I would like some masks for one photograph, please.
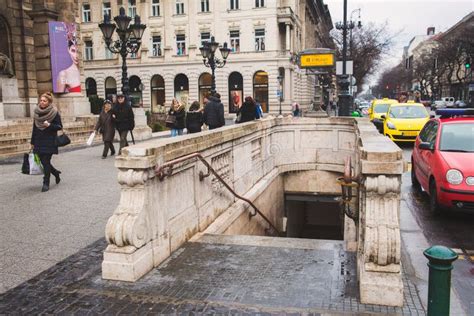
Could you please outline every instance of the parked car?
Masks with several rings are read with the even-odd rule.
[[[424,190],[428,193],[430,201],[430,210],[436,213],[446,209],[453,210],[460,210],[474,212],[474,109],[442,109],[435,113],[441,117],[431,119],[422,130],[416,139],[411,159],[412,166],[411,171],[411,178],[412,184],[415,188]]]
[[[466,106],[467,106],[465,102],[461,100],[457,100],[456,102],[455,100],[454,107],[459,108],[466,108]]]
[[[395,104],[391,104],[387,111],[387,113],[381,116],[383,123],[383,134],[389,137],[392,141],[403,142],[414,142],[420,131],[428,120],[430,119],[430,115],[422,103],[396,103]]]
[[[439,100],[434,101],[431,106],[431,109],[434,110],[440,109],[448,107],[454,107],[455,103],[455,101],[454,97],[444,97]]]

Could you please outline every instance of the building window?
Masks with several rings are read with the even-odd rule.
[[[238,30],[233,30],[235,31],[230,31],[230,48],[232,52],[237,53],[235,52],[240,52],[240,31]]]
[[[260,8],[265,6],[264,1],[265,0],[255,0],[255,6],[256,8]]]
[[[137,13],[136,2],[136,0],[128,0],[128,15],[132,18],[134,18]]]
[[[161,36],[153,36],[152,39],[152,55],[156,57],[157,56],[162,56],[161,47]]]
[[[85,42],[84,40],[85,48],[85,60],[93,60],[93,42],[90,40],[86,40]]]
[[[176,14],[178,15],[182,15],[186,14],[184,12],[184,4],[183,0],[176,0]]]
[[[265,29],[256,29],[255,32],[255,50],[258,51],[265,51]]]
[[[177,55],[179,56],[186,55],[186,48],[185,35],[183,34],[180,34],[176,35]]]
[[[239,8],[239,0],[230,0],[230,10],[238,10]]]
[[[114,57],[114,55],[106,46],[105,51],[105,58],[108,59],[113,59]]]
[[[106,14],[107,16],[111,17],[111,3],[109,2],[104,2],[103,5],[103,13],[104,17]]]
[[[131,53],[130,54],[130,58],[132,59],[136,59],[138,57],[137,52],[133,52]]]
[[[160,0],[152,0],[152,16],[160,16]]]
[[[211,37],[210,32],[202,32],[201,35],[201,46],[204,46],[206,42],[207,43],[211,41]]]
[[[83,4],[82,8],[82,12],[83,22],[91,22],[91,15],[90,4]]]
[[[209,12],[209,0],[201,0],[201,12]]]

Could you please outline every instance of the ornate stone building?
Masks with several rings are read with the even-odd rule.
[[[5,120],[30,116],[36,103],[38,95],[46,91],[52,91],[52,81],[48,26],[49,21],[75,22],[78,11],[77,0],[0,0],[0,120]],[[64,116],[76,116],[90,113],[90,108],[84,93],[70,93],[55,96],[55,103],[60,109]]]
[[[142,22],[147,25],[140,52],[128,60],[128,72],[133,100],[154,112],[164,111],[163,105],[169,106],[174,96],[189,103],[195,100],[202,101],[204,95],[210,91],[211,81],[210,69],[203,65],[199,47],[213,36],[220,43],[227,42],[232,51],[224,68],[216,70],[216,83],[227,113],[235,111],[233,97],[236,93],[241,98],[251,95],[260,102],[265,112],[278,112],[279,106],[277,91],[279,87],[278,74],[283,77],[283,110],[288,113],[294,100],[303,106],[308,105],[311,99],[316,96],[315,76],[308,76],[294,64],[294,54],[307,48],[330,46],[329,31],[333,26],[327,6],[320,0],[132,0],[106,1],[79,1],[82,41],[84,45],[84,64],[87,94],[103,97],[116,93],[121,87],[121,60],[107,51],[98,25],[103,19],[104,12],[116,16],[122,5],[129,16],[140,15]]]

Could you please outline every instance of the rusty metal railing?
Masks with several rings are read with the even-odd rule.
[[[160,166],[156,166],[155,172],[159,180],[162,181],[168,176],[171,176],[173,173],[173,166],[178,163],[179,163],[195,158],[199,159],[207,168],[207,172],[205,175],[201,170],[199,173],[199,180],[202,181],[212,173],[235,197],[246,202],[254,209],[254,213],[249,213],[249,218],[257,215],[257,214],[261,216],[269,225],[278,236],[282,235],[281,233],[261,211],[249,200],[241,196],[234,191],[226,182],[213,168],[204,158],[200,153],[193,153],[167,162]]]
[[[349,155],[346,159],[345,164],[344,173],[343,177],[338,178],[337,181],[341,186],[341,192],[342,196],[341,203],[341,208],[344,213],[350,218],[356,222],[358,221],[359,215],[357,210],[352,210],[350,207],[350,203],[352,199],[352,188],[357,188],[359,184],[356,180],[352,178],[351,173],[352,168],[351,163],[351,158]]]

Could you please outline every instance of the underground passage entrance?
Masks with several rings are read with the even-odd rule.
[[[344,218],[339,205],[338,197],[331,195],[290,194],[286,193],[285,198],[286,235],[285,237],[300,238],[338,240],[344,240]]]

